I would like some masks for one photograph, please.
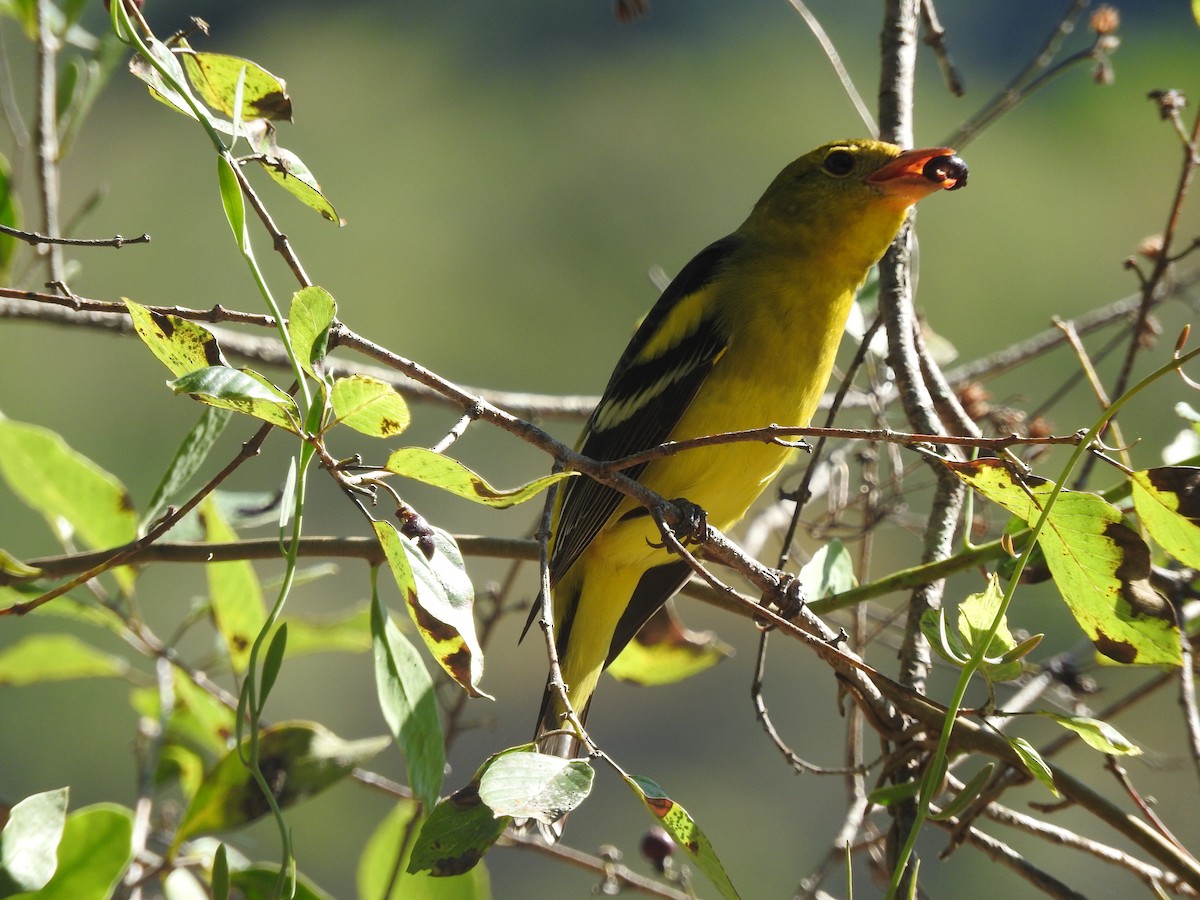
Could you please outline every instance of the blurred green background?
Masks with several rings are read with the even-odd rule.
[[[287,79],[297,115],[278,137],[310,166],[348,224],[338,230],[260,180],[264,195],[314,280],[332,292],[349,327],[457,382],[500,389],[597,394],[636,320],[656,298],[647,269],[675,271],[705,244],[735,227],[779,168],[812,145],[864,132],[815,42],[786,1],[656,0],[648,20],[619,27],[605,2],[412,3],[149,2],[147,14],[162,36],[202,15],[214,29],[197,47],[247,56]],[[971,165],[970,189],[922,204],[919,304],[929,323],[969,360],[1136,289],[1122,264],[1143,237],[1162,230],[1180,164],[1179,142],[1145,97],[1149,89],[1174,87],[1200,98],[1200,33],[1185,0],[1124,8],[1113,86],[1094,85],[1085,66],[1074,69],[961,151]],[[689,623],[718,629],[740,654],[692,682],[653,691],[606,683],[588,724],[627,769],[654,778],[696,815],[747,898],[787,896],[827,849],[844,809],[840,778],[790,778],[755,722],[748,695],[755,637],[747,624],[686,603]],[[82,265],[70,284],[82,296],[163,304],[260,308],[222,217],[207,139],[121,70],[100,101],[62,170],[67,217],[98,189],[106,199],[77,229],[87,236],[153,234],[151,245],[70,253]],[[144,504],[198,409],[162,388],[165,370],[132,340],[6,320],[0,333],[0,412],[51,428],[121,479]],[[132,803],[134,715],[119,682],[75,682],[0,692],[0,795],[9,800],[70,783],[73,807],[105,799]],[[946,3],[940,12],[969,93],[949,97],[928,51],[920,56],[916,143],[937,144],[1035,54],[1062,3]],[[515,644],[523,615],[506,618],[490,647],[484,686],[498,701],[471,705],[473,729],[456,744],[447,786],[459,786],[489,753],[529,738],[545,675],[538,641]],[[368,656],[326,654],[288,662],[269,710],[272,719],[315,718],[346,738],[383,733]],[[388,801],[346,784],[290,812],[301,869],[336,896],[352,896],[356,857]],[[802,649],[776,640],[767,696],[782,732],[802,757],[836,767],[843,733],[833,678]],[[1178,835],[1200,834],[1200,810],[1173,698],[1165,694],[1114,723],[1148,752],[1129,769]],[[569,840],[587,850],[614,843],[634,867],[646,815],[617,782],[602,770],[596,794],[570,822]],[[533,854],[501,849],[487,858],[497,898],[585,896],[596,879]],[[812,2],[870,103],[877,79],[878,3]],[[543,473],[547,460],[513,439],[476,426],[454,452],[502,486]],[[1007,897],[1020,890],[1014,878],[968,850],[921,870],[933,894]],[[1189,393],[1173,380],[1147,394],[1124,424],[1138,466],[1159,464],[1156,449],[1181,426],[1170,410]],[[414,488],[411,501],[435,523],[460,533],[525,534],[537,510],[496,513]],[[160,567],[144,572],[140,592],[149,623],[167,634],[204,589],[201,571]],[[1106,896],[1137,890],[1132,879],[1083,857],[998,832],[1084,893]],[[1062,351],[992,385],[997,400],[1033,408],[1077,367]],[[1019,594],[1015,625],[1050,632],[1046,653],[1077,646],[1081,636],[1047,586]],[[23,559],[55,552],[48,529],[0,487],[0,545]],[[340,575],[301,588],[290,609],[310,613],[345,608],[367,598],[366,567],[345,564]],[[317,476],[308,527],[311,534],[365,534],[362,520]],[[232,488],[269,491],[279,482],[289,446],[276,439],[236,476]],[[920,508],[907,537],[893,528],[875,550],[877,573],[918,561]],[[33,90],[33,56],[8,21],[3,42],[14,91],[26,105]],[[1096,403],[1079,389],[1050,413],[1057,433],[1089,425]],[[445,410],[417,406],[408,443],[432,444],[456,418]],[[1141,358],[1141,373],[1162,361],[1189,310],[1178,303],[1163,312],[1164,344]],[[1074,749],[1062,761],[1110,794],[1100,755]],[[256,827],[234,839],[254,857],[276,858],[273,827]],[[0,646],[58,624],[33,617],[0,623]],[[1105,671],[1097,676],[1112,697],[1149,674]],[[293,284],[262,240],[256,245],[283,299]],[[502,564],[468,560],[479,589],[505,574]],[[225,459],[253,427],[235,422],[225,439]],[[402,778],[402,763],[394,749],[376,761],[381,771]],[[949,598],[979,589],[978,576],[953,580]],[[342,449],[381,459],[387,448],[346,442]],[[885,672],[895,670],[891,651],[879,647],[871,657]],[[920,850],[932,857],[945,839],[931,830]],[[1190,241],[1200,217],[1188,210],[1180,235]],[[1070,828],[1086,819],[1066,810],[1052,819]],[[183,644],[197,656],[209,650],[197,634]],[[568,440],[577,423],[547,423]],[[1034,725],[1021,732],[1035,742],[1051,735]],[[1009,801],[1050,799],[1030,788]],[[1073,50],[1091,40],[1083,28],[1067,44]],[[16,160],[23,152],[7,137],[2,152]],[[855,890],[873,892],[860,870]]]

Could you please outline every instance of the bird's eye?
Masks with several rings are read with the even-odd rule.
[[[850,174],[854,167],[854,156],[846,149],[834,149],[826,156],[823,163],[824,170],[829,174],[840,177]]]

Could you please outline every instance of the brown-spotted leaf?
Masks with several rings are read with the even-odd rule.
[[[252,61],[231,55],[193,50],[185,41],[180,41],[175,50],[191,85],[209,107],[229,118],[233,118],[237,84],[242,79],[242,103],[239,117],[242,121],[257,118],[292,121],[292,106],[284,81]]]
[[[154,312],[123,297],[128,308],[135,331],[155,356],[177,377],[211,366],[228,366],[214,335],[198,323],[172,315]]]
[[[335,416],[335,422],[340,422],[364,434],[375,437],[391,437],[404,431],[410,423],[410,414],[406,403],[393,386],[379,379],[363,375],[352,375],[335,380],[330,393],[330,400]]]
[[[493,699],[478,687],[483,671],[483,656],[473,621],[473,587],[464,567],[461,555],[452,537],[439,529],[430,528],[434,549],[430,559],[388,522],[375,521],[373,527],[411,617],[428,649],[440,666],[472,696]]]
[[[1124,521],[1121,512],[1096,494],[1063,490],[1059,494],[1038,540],[1054,581],[1075,618],[1103,656],[1125,664],[1180,664],[1180,634],[1168,602],[1150,586],[1150,556],[1148,547]],[[1031,525],[1037,522],[1054,484],[1030,475],[1018,481],[1008,467],[998,459],[985,459],[972,462],[944,462],[948,467],[980,493]]]
[[[350,741],[343,740],[318,723],[292,722],[265,728],[259,734],[259,765],[280,807],[284,809],[324,790],[349,774],[392,742],[389,736]],[[233,748],[206,774],[187,809],[176,833],[174,848],[193,836],[227,830],[247,824],[270,813],[269,803],[243,761],[245,743],[241,750]]]
[[[723,897],[737,899],[739,895],[706,836],[686,809],[674,801],[652,780],[637,776],[624,776],[626,783],[642,801],[658,822],[689,855],[700,870],[707,876]]]
[[[418,447],[407,447],[396,450],[389,456],[386,467],[389,471],[442,489],[462,498],[495,508],[507,508],[532,498],[551,485],[575,473],[562,472],[542,477],[515,488],[506,490],[495,488],[482,477],[458,461],[429,449]]]
[[[1135,472],[1131,479],[1133,501],[1140,520],[1153,539],[1168,553],[1189,567],[1200,568],[1200,467],[1169,466]]]

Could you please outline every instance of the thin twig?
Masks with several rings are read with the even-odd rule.
[[[1063,900],[1088,900],[1085,895],[1073,889],[1047,872],[1036,866],[1009,845],[986,833],[972,826],[964,829],[965,840],[993,861],[1009,868],[1041,892]],[[934,821],[945,829],[953,829],[958,827],[956,819]]]
[[[973,140],[986,128],[1021,102],[1039,87],[1074,64],[1093,58],[1096,48],[1095,43],[1085,50],[1075,54],[1048,70],[1062,44],[1073,31],[1076,22],[1087,7],[1089,0],[1070,0],[1069,5],[1052,30],[1038,53],[1010,82],[988,101],[972,118],[962,125],[946,139],[945,145],[961,149]]]
[[[992,820],[1031,834],[1049,843],[1079,850],[1099,860],[1113,864],[1130,872],[1152,888],[1159,884],[1170,889],[1188,896],[1198,896],[1198,891],[1194,887],[1181,880],[1172,871],[1152,866],[1119,849],[1080,835],[1073,831],[1012,809],[999,803],[993,802],[986,804],[985,815]],[[963,787],[962,782],[950,775],[949,783],[959,791]]]
[[[1182,210],[1200,160],[1197,159],[1196,148],[1200,138],[1200,113],[1197,113],[1189,140],[1183,140],[1183,162],[1175,191],[1171,202],[1161,240],[1161,249],[1155,254],[1150,275],[1143,280],[1140,301],[1130,335],[1128,346],[1112,391],[1112,396],[1121,396],[1129,384],[1137,354],[1144,345],[1150,312],[1169,270],[1171,253]],[[1077,484],[1085,485],[1092,465],[1091,460],[1085,462],[1077,478]],[[1160,109],[1166,109],[1178,129],[1182,125],[1177,107],[1166,107],[1160,104]]]
[[[59,41],[51,25],[53,6],[50,0],[36,0],[37,14],[37,112],[35,125],[37,146],[37,178],[40,196],[43,233],[52,238],[59,237],[59,158],[56,100],[57,90],[57,65]],[[45,256],[49,281],[61,283],[65,281],[64,257],[56,243],[46,245]]]
[[[788,0],[817,40],[830,63],[843,88],[868,132],[872,137],[879,134],[878,128],[870,111],[857,89],[836,48],[817,18],[802,0]]]
[[[127,245],[149,243],[151,239],[149,234],[145,233],[138,237],[126,238],[120,235],[116,235],[111,238],[97,239],[87,239],[54,237],[47,234],[25,231],[0,224],[0,234],[7,235],[35,246],[47,244],[71,246],[106,247],[120,248]]]
[[[921,16],[925,31],[924,43],[931,47],[949,91],[956,97],[961,97],[966,93],[961,74],[951,59],[945,41],[945,30],[941,24],[932,0],[921,0]]]

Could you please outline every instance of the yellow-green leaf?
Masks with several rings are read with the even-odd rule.
[[[1064,727],[1078,734],[1085,743],[1102,753],[1118,755],[1141,755],[1142,749],[1131,742],[1107,722],[1087,716],[1068,716],[1045,712],[1040,713],[1057,722]]]
[[[304,204],[315,210],[325,219],[339,225],[344,224],[332,203],[326,198],[320,185],[306,164],[294,153],[282,147],[273,146],[271,152],[264,154],[260,153],[255,159],[265,170],[272,179]]]
[[[27,565],[3,549],[0,549],[0,573],[17,578],[28,578],[35,577],[41,570],[35,567]]]
[[[733,648],[721,640],[712,631],[698,632],[687,628],[678,617],[672,605],[668,604],[657,611],[608,667],[608,673],[619,680],[649,686],[669,684],[691,677],[732,656]]]
[[[336,420],[366,435],[376,437],[389,437],[402,433],[408,426],[411,417],[406,403],[394,387],[384,381],[363,375],[354,375],[339,379],[334,383],[330,397]]]
[[[230,118],[234,118],[235,92],[240,77],[243,81],[241,108],[238,118],[245,120],[259,118],[291,121],[292,107],[284,81],[250,60],[219,53],[197,52],[181,41],[176,53],[181,61],[193,88],[210,107]]]
[[[1060,492],[1038,540],[1054,581],[1077,622],[1104,656],[1125,664],[1180,664],[1180,634],[1169,603],[1150,585],[1150,558],[1148,546],[1124,522],[1121,512],[1096,494],[1064,491]],[[1009,468],[997,458],[965,463],[945,462],[949,468],[978,491],[1032,526],[1038,520],[1053,488],[1051,482],[1028,475],[1018,484]]]
[[[74,450],[57,434],[44,428],[7,419],[0,415],[0,473],[10,488],[25,504],[43,517],[56,536],[68,544],[80,541],[92,549],[120,548],[137,537],[137,518],[131,496],[117,478]],[[120,584],[127,589],[133,582],[133,570],[123,567],[113,572]]]
[[[122,299],[128,308],[135,331],[155,356],[177,377],[211,366],[228,366],[214,335],[198,323],[172,315],[154,312],[126,298]]]
[[[686,851],[698,867],[710,880],[724,898],[736,898],[740,897],[708,839],[686,809],[668,797],[658,785],[649,779],[637,776],[628,776],[623,779],[678,845]]]
[[[978,649],[999,613],[1003,597],[997,578],[994,574],[989,577],[988,585],[984,592],[968,596],[959,606],[958,630],[969,653],[973,653]],[[982,669],[988,679],[994,682],[1010,681],[1020,677],[1023,667],[1019,661],[1001,662],[1001,658],[1015,648],[1016,643],[1007,625],[1006,617],[1001,616],[1000,625],[984,652]]]
[[[1131,479],[1133,502],[1141,521],[1152,538],[1168,553],[1189,567],[1200,568],[1200,468],[1172,466],[1135,472]]]
[[[76,637],[66,634],[41,634],[27,637],[0,651],[0,686],[18,686],[47,681],[57,681],[101,677],[122,677],[129,671],[129,664],[121,657],[100,651]]]
[[[336,301],[324,288],[309,286],[294,293],[287,326],[291,341],[301,365],[308,374],[316,376],[312,366],[323,360],[327,350],[328,332],[336,314]]]
[[[266,620],[266,611],[259,581],[252,564],[247,559],[208,563],[204,566],[207,579],[211,615],[225,645],[233,673],[240,675],[246,671],[253,642]],[[224,519],[217,505],[210,496],[203,501],[200,511],[206,534],[206,540],[211,543],[231,543],[237,540],[237,534]]]
[[[482,477],[458,461],[431,450],[418,447],[407,447],[394,451],[389,457],[385,467],[392,472],[440,488],[460,497],[495,508],[507,508],[532,498],[554,483],[574,474],[565,472],[545,476],[513,489],[505,490],[495,488]]]
[[[1035,778],[1046,786],[1057,798],[1060,794],[1054,782],[1052,771],[1032,745],[1025,738],[1006,736],[1006,739],[1018,755],[1026,768]]]

